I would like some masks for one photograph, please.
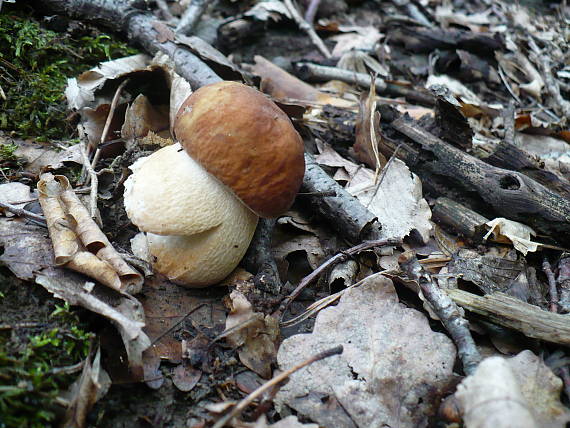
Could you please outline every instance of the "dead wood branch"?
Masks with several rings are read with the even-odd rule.
[[[458,353],[463,365],[464,372],[468,375],[473,373],[482,358],[471,335],[469,328],[469,324],[462,316],[457,306],[443,290],[434,282],[433,277],[426,272],[418,261],[414,256],[410,256],[402,255],[405,259],[400,265],[409,278],[417,282],[425,298],[429,303],[447,330],[450,334],[458,349]]]
[[[417,123],[410,119],[400,117],[391,123],[391,127],[421,146],[420,157],[413,162],[432,175],[443,176],[455,184],[477,194],[481,198],[491,205],[495,212],[508,218],[523,222],[542,232],[561,239],[570,237],[570,201],[553,192],[534,180],[519,172],[506,170],[492,166],[450,145],[421,128]]]
[[[543,310],[536,306],[524,302],[518,299],[499,292],[483,296],[479,296],[459,289],[449,289],[445,292],[458,304],[468,310],[482,316],[488,320],[503,326],[519,331],[528,337],[569,346],[570,342],[570,326],[567,316]]]
[[[377,240],[382,238],[381,231],[381,226],[378,222],[376,217],[353,196],[346,191],[319,166],[311,155],[305,153],[306,169],[301,191],[309,194],[303,196],[303,201],[311,207],[311,211],[324,218],[336,229],[341,236],[351,242],[360,242],[364,240]]]
[[[131,42],[139,45],[150,54],[153,55],[160,51],[166,54],[174,61],[175,71],[187,80],[193,88],[220,81],[220,77],[207,65],[200,59],[184,47],[169,39],[164,39],[155,26],[159,23],[154,16],[142,10],[136,9],[128,2],[116,0],[41,0],[40,4],[58,13],[64,14],[74,19],[87,20],[101,24],[114,31],[125,33]]]
[[[272,239],[274,227],[276,222],[275,219],[260,219],[250,246],[244,258],[244,262],[246,269],[255,272],[254,282],[257,288],[262,289],[273,294],[279,294],[282,284],[279,276],[278,269],[275,259],[272,254]]]
[[[325,66],[304,62],[298,62],[296,66],[298,76],[303,80],[338,80],[368,88],[370,87],[372,80],[371,76],[364,73],[355,72],[334,67]],[[383,79],[376,78],[375,83],[375,87],[378,94],[388,95],[400,97],[405,97],[408,101],[417,103],[422,105],[433,106],[435,103],[435,98],[425,90],[416,88],[387,83]]]

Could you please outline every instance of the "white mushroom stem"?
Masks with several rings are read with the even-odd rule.
[[[147,259],[156,270],[178,284],[191,287],[201,287],[217,283],[232,272],[245,254],[254,233],[258,217],[251,211],[227,188],[210,175],[183,150],[178,143],[161,149],[149,156],[138,160],[130,167],[133,173],[125,183],[125,208],[130,219],[145,235],[138,234],[132,242],[133,252],[138,256]]]

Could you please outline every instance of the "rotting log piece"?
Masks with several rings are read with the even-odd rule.
[[[390,121],[389,128],[398,132],[400,136],[391,134],[392,144],[403,143],[403,149],[398,151],[398,157],[403,157],[413,170],[423,179],[443,178],[446,182],[475,194],[489,205],[496,214],[514,220],[520,221],[534,228],[540,233],[546,234],[561,242],[570,238],[570,200],[555,193],[531,178],[517,171],[511,171],[493,166],[454,147],[426,131],[416,122],[409,118],[401,116]]]

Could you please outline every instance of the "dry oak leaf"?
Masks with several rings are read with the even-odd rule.
[[[251,304],[243,294],[237,291],[233,291],[230,296],[232,303],[232,309],[226,320],[226,331],[235,328],[235,331],[228,334],[227,339],[230,344],[235,347],[240,347],[238,352],[240,360],[244,365],[264,378],[269,378],[271,375],[271,364],[275,361],[275,357],[277,352],[277,342],[279,338],[279,328],[277,320],[268,315],[266,316],[258,312],[254,312]]]
[[[455,393],[466,427],[489,428],[510,428],[565,427],[570,418],[570,412],[559,402],[562,383],[540,359],[527,349],[513,358],[489,357],[480,363],[474,374],[464,379],[458,387]]]
[[[295,373],[274,399],[278,409],[283,414],[286,406],[326,428],[398,426],[402,428],[420,426],[434,413],[439,394],[451,379],[456,353],[454,345],[446,335],[431,331],[426,316],[399,303],[392,281],[378,273],[364,280],[362,285],[346,290],[337,306],[325,309],[317,316],[313,333],[296,335],[284,340],[278,352],[279,369],[286,370],[320,351],[339,345],[345,347],[342,356],[317,362]]]

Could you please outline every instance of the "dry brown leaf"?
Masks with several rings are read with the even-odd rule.
[[[374,214],[378,217],[379,222],[382,226],[382,235],[387,238],[395,237],[400,238],[406,237],[413,229],[418,232],[424,243],[428,242],[432,230],[431,217],[431,211],[428,204],[422,196],[422,185],[420,179],[410,171],[404,162],[394,158],[387,164],[380,177],[379,184],[376,184],[374,175],[370,170],[368,182],[362,182],[358,184],[349,183],[346,190],[353,195]]]
[[[360,106],[355,125],[355,141],[353,148],[357,160],[364,163],[372,168],[375,168],[377,172],[386,165],[387,160],[379,151],[379,141],[381,137],[380,124],[380,113],[376,111],[376,99],[374,79],[372,79],[369,92],[361,94],[360,101]]]
[[[62,426],[72,428],[81,428],[86,426],[86,419],[89,412],[96,402],[106,395],[111,385],[111,380],[108,374],[101,366],[101,360],[100,349],[98,348],[93,358],[89,357],[85,362],[81,376],[71,387],[71,399],[66,412]]]
[[[165,130],[169,132],[169,121],[168,114],[163,113],[162,109],[158,109],[150,103],[147,97],[140,93],[131,104],[127,108],[125,115],[125,119],[121,129],[121,137],[126,140],[131,139],[135,139],[144,137],[151,131],[157,132]]]
[[[261,86],[261,90],[266,93],[279,100],[288,101],[304,101],[309,103],[328,104],[339,107],[352,107],[354,103],[328,95],[323,93],[277,66],[261,56],[257,55],[254,57],[255,63],[253,67],[253,72],[262,78]]]
[[[455,394],[464,416],[464,422],[467,427],[496,428],[519,427],[524,428],[553,427],[565,427],[570,418],[570,412],[559,402],[562,383],[541,360],[530,351],[524,351],[509,360],[501,357],[489,357],[481,362],[474,373],[462,381]]]
[[[53,264],[53,249],[45,228],[32,224],[26,224],[26,220],[19,218],[10,218],[0,217],[0,245],[4,248],[4,252],[0,257],[0,261],[15,275],[19,278],[25,280],[33,280],[38,271]]]
[[[230,296],[232,304],[232,309],[226,320],[226,331],[235,328],[235,330],[228,334],[227,339],[230,344],[235,347],[239,347],[238,353],[241,361],[244,365],[265,378],[269,378],[272,372],[271,365],[274,362],[277,351],[277,342],[279,338],[279,330],[278,321],[269,315],[265,316],[262,313],[254,312],[252,306],[244,295],[237,291],[233,291]]]
[[[521,223],[503,218],[496,218],[486,223],[486,225],[489,230],[487,234],[482,238],[486,241],[492,233],[494,242],[512,244],[516,250],[525,255],[529,252],[536,252],[541,245],[540,243],[534,242],[530,238],[532,236],[536,236],[536,232],[528,226]]]
[[[90,276],[107,286],[121,292],[136,293],[140,291],[143,283],[142,275],[128,265],[116,251],[92,218],[71,187],[66,177],[62,176],[54,176],[48,173],[42,175],[38,184],[39,198],[46,220],[54,248],[56,266],[64,266]]]
[[[7,138],[0,134],[0,144],[12,144],[17,146],[14,155],[24,162],[24,170],[32,174],[38,174],[44,170],[55,170],[64,167],[66,163],[82,164],[82,161],[80,149],[80,145],[75,145],[67,147],[57,146],[51,145],[46,143],[32,142],[15,138]]]
[[[96,90],[102,88],[107,81],[123,77],[133,72],[147,70],[149,70],[150,57],[144,54],[138,54],[101,63],[99,66],[83,73],[77,78],[72,78],[68,79],[68,85],[65,91],[70,109],[80,110],[85,107],[96,107],[92,104],[95,100],[95,94]]]
[[[26,202],[19,202],[22,201],[27,201],[31,199],[32,195],[30,187],[22,183],[18,182],[11,182],[9,183],[0,184],[0,202],[11,204],[19,208],[24,208]],[[12,217],[15,215],[1,207],[0,208],[0,214],[3,214],[8,217]]]
[[[202,371],[196,369],[189,365],[181,364],[174,368],[172,376],[172,381],[175,386],[181,391],[186,392],[190,391],[196,386],[200,379],[202,375]]]
[[[337,428],[383,426],[415,427],[435,412],[439,394],[444,386],[451,380],[456,351],[452,341],[443,334],[432,332],[424,315],[399,303],[393,284],[387,277],[377,274],[366,279],[363,284],[345,291],[337,306],[322,310],[317,317],[313,333],[296,335],[284,340],[278,352],[279,369],[286,370],[320,351],[339,345],[344,347],[343,354],[317,362],[294,374],[277,395],[275,401],[281,413],[287,405],[299,414],[310,418],[321,426]]]

